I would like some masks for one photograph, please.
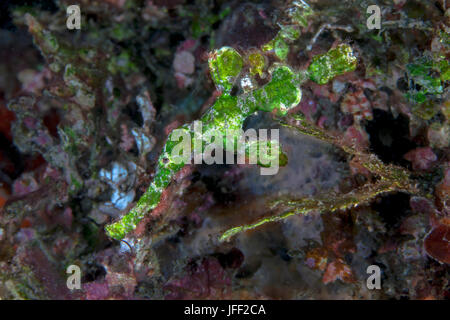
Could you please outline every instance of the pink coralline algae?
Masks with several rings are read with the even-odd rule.
[[[25,173],[18,179],[14,182],[13,187],[13,191],[15,195],[22,196],[35,191],[39,188],[38,184],[33,175],[29,173]]]
[[[349,113],[353,115],[356,122],[358,122],[364,119],[371,120],[373,117],[372,110],[370,102],[367,98],[362,89],[358,89],[358,90],[354,92],[350,92],[346,94],[341,105],[341,110],[345,113]]]
[[[136,1],[118,0],[80,1],[59,0],[47,8],[43,1],[1,1],[4,17],[0,26],[0,283],[0,300],[17,299],[123,299],[449,299],[450,257],[450,133],[449,72],[448,1],[372,1],[382,7],[382,32],[367,29],[366,1],[294,0],[283,1],[149,0]],[[283,160],[276,175],[262,177],[246,153],[246,164],[200,164],[178,167],[174,161],[174,129],[186,128],[199,117],[208,123],[209,131],[221,131],[234,126],[247,130],[278,129]],[[67,5],[81,6],[81,30],[66,30]],[[382,272],[381,290],[367,290],[367,266],[378,265]],[[67,268],[73,264],[81,269],[81,290],[67,289]],[[115,221],[126,221],[115,235],[104,230]],[[139,208],[135,217],[126,218],[132,207]],[[281,113],[261,112],[277,107]]]
[[[309,121],[312,121],[313,119],[314,114],[317,112],[317,106],[316,102],[312,99],[304,99],[300,102],[299,107],[299,108],[301,111]]]
[[[174,63],[173,63],[175,71],[178,72],[185,73],[183,74],[189,75],[193,73],[195,69],[195,59],[193,55],[190,52],[186,51],[181,51],[175,55]]]
[[[439,208],[441,211],[447,215],[450,215],[450,167],[447,167],[444,172],[444,176],[441,182],[436,186],[435,193],[439,202]]]
[[[105,281],[101,282],[93,282],[85,284],[83,287],[85,294],[85,298],[88,300],[104,300],[108,298],[109,298],[110,291],[108,285]]]
[[[203,299],[208,298],[213,299],[217,299],[225,296],[227,289],[229,289],[231,284],[231,280],[216,258],[206,258],[198,265],[190,266],[190,270],[187,271],[187,275],[183,278],[170,281],[165,288],[170,292],[166,297],[166,299]]]
[[[344,144],[355,147],[356,148],[361,150],[367,148],[369,144],[369,141],[367,133],[360,127],[356,125],[351,125],[353,126],[348,127],[344,134]]]
[[[106,2],[116,7],[121,8],[125,5],[126,1],[127,0],[103,0]]]
[[[339,279],[345,282],[352,282],[354,281],[351,268],[341,260],[337,260],[330,263],[329,263],[327,267],[324,275],[322,281],[326,284],[334,282]]]
[[[193,82],[191,75],[195,72],[195,58],[193,54],[188,50],[192,50],[195,47],[196,43],[194,40],[187,40],[180,46],[175,55],[173,63],[173,67],[175,72],[175,76],[178,88],[184,88],[190,86]]]
[[[433,229],[430,233],[425,239],[424,243],[424,247],[428,255],[429,255],[441,263],[445,263],[450,264],[450,225],[443,224]]]
[[[47,81],[51,80],[51,72],[48,68],[44,68],[42,71],[38,71],[30,69],[26,69],[20,72],[18,75],[19,80],[22,82],[22,90],[26,92],[37,94],[45,87]]]
[[[133,148],[135,141],[134,137],[129,133],[129,130],[126,124],[121,124],[121,130],[122,134],[120,146],[124,151],[129,151]]]
[[[414,170],[426,170],[430,169],[433,163],[437,160],[437,156],[435,155],[430,147],[421,147],[410,151],[404,155],[404,158],[412,163],[412,166]]]

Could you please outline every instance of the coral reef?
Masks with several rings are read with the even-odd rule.
[[[270,72],[270,81],[262,87],[237,97],[230,95],[234,83],[242,68],[243,62],[238,52],[229,47],[224,47],[212,53],[209,62],[212,78],[218,90],[222,92],[213,105],[200,120],[204,129],[202,141],[213,134],[224,137],[224,147],[233,144],[232,150],[236,150],[235,141],[242,138],[236,133],[228,135],[226,130],[240,132],[246,118],[257,111],[277,112],[279,114],[284,115],[301,101],[301,91],[299,87],[304,74],[296,74],[288,66],[277,66]],[[154,180],[147,191],[141,198],[134,209],[119,221],[107,227],[108,234],[113,238],[121,240],[129,232],[135,229],[146,213],[155,208],[159,203],[162,192],[169,184],[176,173],[186,165],[185,160],[178,164],[173,158],[174,140],[171,133],[160,157]],[[314,58],[305,75],[316,83],[324,84],[334,77],[356,69],[356,59],[353,55],[350,46],[341,45],[327,53]],[[195,130],[195,124],[183,125],[182,129],[192,140],[194,145]],[[205,147],[202,142],[201,148],[204,153]],[[258,155],[262,146],[257,146]]]
[[[317,0],[224,1],[220,0],[59,0],[1,3],[0,54],[0,299],[448,299],[450,295],[449,272],[450,192],[449,5],[447,1]],[[191,136],[197,123],[206,133],[199,150],[205,152],[207,137],[234,129],[234,134],[224,138],[223,145],[234,144],[244,129],[279,129],[279,139],[268,141],[281,165],[275,175],[260,175],[266,163],[192,164],[172,156],[181,133]],[[66,7],[75,4],[81,7],[81,30],[67,30]],[[365,285],[371,264],[381,268],[381,290],[371,290]],[[381,29],[367,29],[368,5],[381,6]],[[81,268],[81,289],[67,288],[68,266]],[[254,150],[261,155],[265,146],[256,144],[242,152],[246,160]],[[242,156],[234,147],[230,157]]]

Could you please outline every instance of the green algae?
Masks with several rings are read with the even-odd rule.
[[[212,13],[204,14],[193,14],[191,11],[183,12],[186,16],[192,16],[191,32],[193,37],[197,39],[206,34],[210,35],[214,33],[213,26],[218,21],[222,20],[232,12],[230,7],[226,7],[221,11],[217,14],[210,14]],[[211,41],[212,39],[215,37],[211,37]]]
[[[109,61],[107,67],[108,71],[112,73],[113,74],[122,73],[126,75],[137,71],[137,67],[135,63],[132,61],[130,53],[128,51],[124,50],[119,55],[115,56],[112,57]]]
[[[417,104],[424,104],[430,97],[442,94],[444,91],[444,82],[449,80],[450,74],[450,69],[448,61],[445,57],[438,57],[434,60],[429,57],[424,56],[407,65],[406,68],[409,79],[412,80],[415,86],[406,93],[406,98]],[[420,115],[418,116],[422,118],[427,119],[430,112],[429,106],[419,107],[415,106],[415,113]],[[421,116],[422,112],[425,116],[425,118]],[[417,87],[421,89],[416,89],[416,85]]]
[[[134,34],[134,31],[128,25],[124,24],[120,24],[118,23],[112,28],[111,33],[111,37],[118,41],[123,41],[132,38]]]
[[[291,19],[292,22],[297,24],[303,27],[307,27],[308,25],[308,20],[311,15],[313,15],[314,12],[310,6],[305,2],[301,0],[293,2],[294,6],[288,9],[288,15]]]
[[[294,1],[292,6],[287,10],[287,14],[290,19],[289,24],[279,24],[280,29],[274,38],[261,46],[261,50],[265,52],[271,51],[282,61],[286,60],[290,50],[289,45],[299,38],[301,34],[301,28],[307,27],[308,23],[308,19],[313,13],[313,11],[308,4],[300,0],[301,1]]]
[[[438,106],[432,101],[426,101],[426,100],[425,96],[423,99],[423,103],[416,104],[412,106],[412,110],[413,114],[424,120],[429,120],[433,118],[439,111]],[[416,98],[417,100],[417,95]]]
[[[278,110],[279,114],[284,114],[293,106],[299,103],[301,97],[301,93],[296,75],[290,68],[283,66],[273,70],[271,81],[265,86],[255,91],[252,96],[246,95],[235,97],[226,92],[219,96],[213,105],[200,120],[202,124],[204,137],[212,134],[216,136],[221,135],[225,136],[224,144],[233,143],[238,136],[232,136],[232,141],[227,141],[229,132],[239,132],[248,116],[257,110],[269,111]],[[183,161],[176,163],[172,153],[177,143],[172,138],[171,133],[158,161],[155,177],[147,191],[140,199],[134,208],[120,220],[110,225],[106,226],[105,230],[110,237],[116,239],[123,239],[126,234],[135,229],[137,225],[143,218],[147,212],[153,209],[159,204],[162,193],[169,184],[177,172],[181,170],[185,165]],[[287,157],[280,151],[278,155],[271,154],[258,164],[263,166],[275,156],[279,157],[281,166],[287,163]],[[186,125],[181,128],[195,140],[193,125]],[[228,87],[231,83],[229,76],[217,82],[217,86],[223,86]],[[217,63],[213,60],[210,64],[213,71]],[[220,60],[221,55],[214,56]],[[257,150],[259,151],[262,146],[258,146]],[[274,149],[282,150],[279,147]],[[272,147],[270,143],[267,147]],[[202,143],[202,152],[204,148]]]
[[[279,115],[285,115],[291,108],[299,103],[301,99],[301,91],[299,87],[300,83],[297,82],[297,76],[288,66],[279,66],[281,67],[276,67],[272,73],[272,79],[267,85],[255,91],[253,95],[254,99],[259,110],[270,112],[276,109]]]
[[[276,56],[282,61],[286,59],[290,51],[289,44],[298,39],[301,33],[299,27],[295,25],[281,25],[280,30],[277,34],[276,37],[263,47],[263,51],[268,51],[273,50]]]
[[[313,81],[319,84],[325,84],[335,77],[344,74],[344,73],[353,71],[356,69],[357,61],[356,57],[354,56],[352,48],[348,45],[344,44],[330,50],[326,53],[321,55],[315,56],[308,68],[309,77]]]
[[[266,65],[266,62],[264,56],[258,52],[254,52],[249,55],[247,59],[249,66],[249,70],[251,75],[254,76],[258,74],[261,78],[262,77],[264,69]]]
[[[282,61],[286,59],[290,51],[289,44],[298,39],[300,35],[300,31],[298,26],[288,26],[280,25],[281,30],[277,34],[274,39],[265,44],[260,48],[265,52],[274,50],[273,51],[278,58]]]
[[[213,52],[209,60],[209,65],[211,76],[217,88],[222,91],[227,92],[231,91],[235,80],[241,71],[243,66],[243,60],[240,54],[234,49],[230,47],[222,47],[222,48]]]
[[[280,27],[281,29],[278,34],[279,37],[285,39],[289,41],[294,41],[298,39],[301,33],[298,27],[294,25],[281,25]]]
[[[231,95],[231,90],[243,67],[243,60],[240,54],[234,49],[230,47],[224,47],[211,53],[209,64],[211,76],[218,90],[223,91],[211,107],[200,119],[203,132],[201,139],[201,151],[205,152],[204,141],[204,136],[224,136],[224,145],[234,144],[240,136],[245,119],[256,111],[262,111],[269,112],[276,111],[278,115],[283,116],[301,101],[302,92],[299,86],[306,78],[303,72],[296,72],[286,65],[274,65],[269,71],[271,78],[267,84],[250,92],[237,96]],[[113,223],[105,228],[108,235],[115,239],[123,239],[127,233],[131,232],[149,211],[153,209],[159,204],[162,193],[168,186],[174,177],[185,165],[185,161],[179,161],[180,154],[172,154],[178,142],[172,136],[173,131],[169,136],[167,141],[159,158],[155,176],[147,191],[139,200],[135,207],[120,220]],[[356,59],[353,55],[351,47],[343,45],[313,60],[314,66],[322,72],[326,70],[329,74],[325,75],[328,82],[332,77],[353,70],[356,66]],[[266,146],[258,145],[248,146],[245,151],[248,156],[251,149],[256,150],[259,155],[264,154],[263,149],[273,147],[279,153],[267,155],[261,160],[258,155],[258,166],[264,166],[274,157],[279,157],[280,166],[287,164],[287,158],[278,145],[272,145],[276,142],[268,142]],[[195,121],[194,124],[185,125],[180,128],[191,137],[191,146],[195,146],[194,140],[200,138],[195,136]],[[261,224],[239,227],[229,232],[233,234],[256,227]],[[263,67],[261,58],[255,56],[256,64],[261,72]],[[317,78],[317,82],[323,82],[324,77],[321,73]],[[272,218],[267,221],[277,221],[282,218]],[[321,65],[326,62],[326,66]],[[233,133],[230,138],[229,133]]]
[[[283,38],[279,37],[280,38],[276,38],[274,42],[274,51],[277,57],[281,60],[285,60],[287,57],[289,53],[289,47],[285,40]]]

